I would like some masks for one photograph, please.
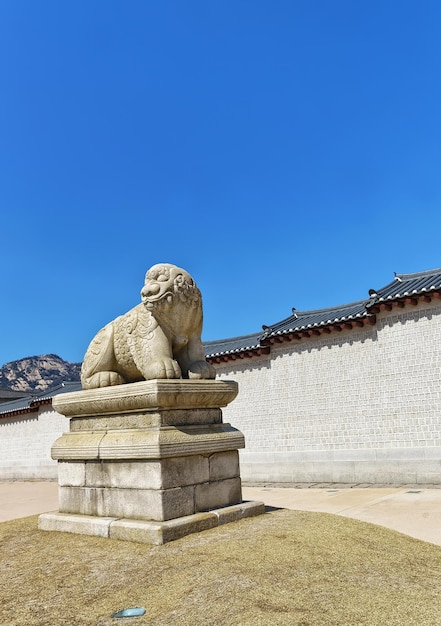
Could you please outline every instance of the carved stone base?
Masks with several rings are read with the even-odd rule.
[[[52,457],[58,460],[59,488],[59,513],[41,516],[39,526],[44,530],[62,530],[94,534],[137,536],[155,537],[154,543],[162,543],[175,535],[182,536],[185,528],[198,528],[202,525],[216,526],[227,514],[244,516],[246,511],[261,511],[262,505],[242,504],[238,449],[244,447],[244,435],[228,424],[223,424],[221,409],[237,395],[237,384],[231,381],[154,380],[60,395],[53,400],[56,410],[70,418],[70,432],[63,435],[52,445]]]

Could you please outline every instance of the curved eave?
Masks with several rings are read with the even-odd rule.
[[[0,419],[5,418],[32,413],[38,412],[39,408],[44,405],[52,405],[52,397],[46,397],[44,398],[30,401],[28,405],[20,407],[11,408],[0,411]]]
[[[206,356],[207,361],[212,364],[219,364],[225,362],[239,360],[246,358],[251,358],[267,354],[270,352],[269,346],[254,346],[248,348],[232,350],[233,351],[227,351],[223,353],[211,354]]]
[[[299,340],[313,336],[318,336],[322,334],[329,334],[333,332],[340,332],[344,330],[351,330],[355,328],[361,328],[366,325],[373,325],[377,322],[375,314],[358,314],[354,316],[345,316],[328,320],[318,323],[293,327],[272,332],[263,337],[261,344],[265,345],[295,340]]]
[[[435,287],[424,288],[420,290],[416,290],[408,291],[403,289],[403,292],[378,297],[370,304],[368,306],[370,312],[375,314],[385,310],[390,311],[393,307],[404,308],[405,304],[416,306],[421,301],[429,303],[434,299],[441,299],[441,286],[433,286]]]
[[[222,356],[230,354],[231,355],[236,354],[243,351],[252,351],[258,349],[260,346],[260,344],[253,344],[255,345],[247,346],[242,346],[242,347],[229,350],[205,353],[205,357],[208,359],[211,358],[215,358],[219,356]]]
[[[287,327],[274,330],[268,328],[262,336],[258,347],[237,349],[233,351],[210,355],[207,360],[212,363],[218,363],[268,354],[270,347],[274,344],[300,340],[324,334],[328,335],[333,332],[339,332],[361,328],[365,326],[372,326],[376,324],[376,314],[384,310],[389,311],[394,307],[403,308],[407,305],[416,305],[420,302],[428,303],[435,299],[441,299],[441,287],[433,286],[411,291],[405,291],[381,297],[366,303],[366,311],[351,315],[331,317],[315,323],[293,325],[289,325],[290,317],[285,322]]]
[[[34,413],[38,412],[39,408],[39,406],[30,406],[26,407],[14,409],[10,409],[9,411],[4,411],[0,412],[0,419],[5,419],[16,416]]]
[[[52,404],[53,396],[47,396],[47,397],[31,402],[30,407],[35,407],[39,408],[40,406]]]

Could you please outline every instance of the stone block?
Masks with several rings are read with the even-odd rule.
[[[86,482],[86,463],[81,461],[72,461],[68,462],[64,461],[58,461],[58,484],[61,486],[85,486]]]
[[[194,485],[209,481],[210,477],[209,468],[209,458],[199,455],[193,455],[189,456],[164,459],[162,462],[162,483],[161,487],[165,489],[183,486]]]
[[[376,458],[376,449],[344,449],[342,450],[335,450],[333,454],[333,458],[332,462],[343,462],[362,461],[375,462]],[[324,459],[321,453],[316,453],[316,459],[322,461],[326,461],[329,459]]]
[[[163,411],[156,413],[157,416],[156,421],[157,425],[166,426],[166,425],[175,426],[214,424],[222,424],[222,413],[221,409],[215,408],[209,409],[199,409],[181,410],[179,409]]]
[[[237,450],[230,450],[230,451],[215,453],[209,456],[209,481],[216,481],[231,478],[239,477],[239,455]]]
[[[222,423],[222,413],[221,409],[215,409],[173,409],[160,411],[151,409],[151,411],[87,417],[81,417],[71,418],[70,423],[70,432],[109,430],[136,429],[164,426],[171,425],[169,426],[212,424]]]
[[[85,467],[85,486],[90,487],[133,489],[166,489],[190,485],[209,481],[209,459],[200,455],[191,456],[171,458],[160,461],[156,460],[138,461],[118,461],[86,462]]]
[[[159,489],[162,487],[161,482],[161,461],[148,460],[150,461],[112,461],[90,462],[86,464],[85,472],[86,474],[86,486],[93,487],[114,488],[131,489],[129,488],[142,489]]]
[[[109,530],[109,537],[112,539],[157,545],[164,543],[162,540],[162,533],[161,531],[163,522],[150,521],[146,520],[118,519],[111,526]]]
[[[124,489],[91,488],[87,487],[59,487],[59,511],[63,513],[109,517],[163,521],[192,514],[195,512],[194,503],[194,486],[162,490]]]
[[[243,434],[229,424],[210,424],[206,425],[183,426],[179,427],[170,426],[146,429],[118,430],[105,432],[102,436],[99,446],[99,457],[90,457],[105,460],[161,459],[234,450],[245,447]],[[81,449],[77,449],[75,458],[81,458]]]
[[[52,406],[60,413],[68,417],[88,417],[96,415],[113,414],[124,414],[130,412],[136,412],[159,408],[166,409],[204,409],[225,407],[237,396],[238,386],[235,381],[213,380],[154,379],[150,380],[61,394],[54,397]]]
[[[105,470],[103,462],[98,460],[99,461],[90,461],[85,464],[85,486],[90,488],[97,487],[101,488],[110,486],[110,481]]]
[[[59,486],[59,513],[66,513],[84,515],[99,515],[98,511],[102,509],[102,489],[73,486]]]
[[[99,458],[104,460],[157,459],[161,457],[160,440],[162,433],[160,429],[154,428],[147,428],[145,429],[135,429],[111,430],[104,433],[100,443]]]
[[[441,462],[441,448],[439,447],[429,447],[422,449],[420,448],[422,458],[429,460]]]
[[[203,531],[218,526],[218,521],[217,516],[213,513],[200,513],[183,517],[163,522],[159,522],[135,520],[123,519],[114,521],[110,527],[110,538],[129,541],[159,545],[181,538],[189,534]]]
[[[160,521],[133,519],[117,519],[113,517],[103,517],[83,515],[67,514],[57,512],[44,514],[39,516],[38,524],[39,530],[50,531],[67,532],[156,545],[160,545],[183,537],[189,534],[201,532],[225,524],[249,517],[265,513],[265,505],[261,502],[243,502],[237,505],[218,509],[211,512],[202,512],[165,521]]]
[[[109,530],[111,523],[115,518],[96,517],[81,515],[70,515],[54,512],[56,513],[46,513],[39,516],[38,521],[38,530],[74,533],[109,538]]]
[[[164,490],[120,489],[109,489],[103,490],[103,497],[102,506],[98,511],[98,515],[110,516],[133,519],[145,519],[159,521],[165,521],[177,517],[189,515],[195,512],[194,503],[194,489],[191,485],[186,487]]]
[[[51,450],[52,458],[58,460],[63,460],[67,461],[74,460],[88,460],[99,459],[99,449],[104,433],[81,432],[79,433],[66,433],[56,440],[52,446]]]
[[[249,517],[260,515],[265,513],[265,505],[263,502],[255,501],[240,502],[239,504],[214,510],[213,513],[218,517],[218,525],[222,525],[243,519]]]
[[[242,501],[241,486],[241,480],[238,478],[228,479],[220,481],[205,483],[195,486],[195,512],[207,511],[218,508],[240,503]]]

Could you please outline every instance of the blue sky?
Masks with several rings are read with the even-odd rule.
[[[106,323],[138,303],[146,269],[158,262],[172,262],[190,271],[203,292],[205,341],[250,333],[288,316],[293,306],[300,310],[320,308],[366,298],[369,288],[378,288],[393,280],[393,273],[409,273],[441,266],[441,3],[437,0],[412,1],[402,0],[221,0],[105,1],[97,0],[2,0],[0,7],[0,176],[1,248],[0,365],[26,356],[54,353],[69,361],[81,361],[91,337]]]

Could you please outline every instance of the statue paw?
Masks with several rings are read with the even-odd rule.
[[[192,363],[189,367],[188,372],[188,377],[191,379],[214,379],[216,375],[216,370],[209,362],[200,360]]]
[[[152,379],[174,379],[181,378],[181,370],[177,361],[169,357],[164,357],[155,361],[149,365],[148,372],[146,378],[147,380]]]
[[[118,385],[126,383],[126,381],[119,373],[112,371],[104,371],[102,372],[98,372],[91,376],[85,381],[83,383],[83,388],[88,389],[110,386]]]

